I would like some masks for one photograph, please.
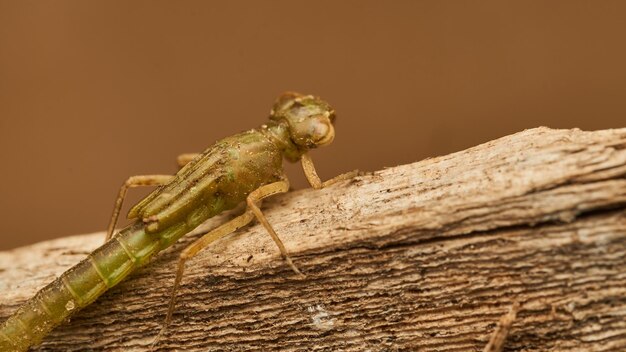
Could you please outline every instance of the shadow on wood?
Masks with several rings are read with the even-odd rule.
[[[590,132],[536,128],[492,141],[457,153],[378,171],[319,191],[303,190],[280,196],[264,205],[267,215],[306,277],[299,280],[281,260],[273,242],[259,225],[250,226],[226,238],[188,262],[172,324],[158,346],[158,350],[373,350],[482,351],[501,319],[517,301],[520,309],[508,326],[503,350],[546,351],[599,351],[626,350],[626,129]],[[179,250],[201,233],[233,216],[230,212],[210,220],[163,255],[79,313],[70,322],[54,330],[37,350],[47,351],[120,350],[146,350],[163,322]],[[48,241],[0,254],[0,317],[7,316],[23,301],[103,242],[104,233]]]

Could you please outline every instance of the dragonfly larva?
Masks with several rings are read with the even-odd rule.
[[[288,191],[289,184],[283,170],[283,160],[301,161],[305,175],[313,188],[319,189],[330,183],[354,176],[356,172],[347,173],[324,183],[318,177],[308,153],[312,149],[333,142],[335,113],[327,103],[314,96],[288,92],[280,96],[274,104],[267,123],[258,128],[223,139],[200,154],[186,154],[179,157],[180,171],[175,175],[151,175],[130,177],[122,186],[116,202],[104,245],[93,251],[82,261],[68,270],[25,303],[0,326],[0,351],[23,351],[38,343],[56,326],[81,309],[90,304],[106,291],[117,284],[138,268],[147,263],[159,252],[175,243],[178,239],[211,217],[246,201],[246,209],[243,214],[207,233],[186,248],[180,255],[174,284],[162,333],[171,320],[177,290],[184,272],[185,261],[216,240],[244,226],[256,218],[265,228],[277,245],[284,260],[298,275],[303,276],[291,260],[283,244],[259,208],[261,200],[272,195]],[[128,218],[137,220],[112,236],[122,202],[129,187],[159,185],[157,189],[130,209]]]

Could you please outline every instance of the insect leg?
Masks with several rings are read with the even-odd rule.
[[[112,236],[117,222],[122,205],[128,189],[133,187],[161,185],[171,180],[175,176],[169,175],[140,175],[138,176],[132,176],[128,178],[120,188],[118,196],[116,200],[110,222],[107,231],[105,242],[109,240]]]
[[[247,210],[245,213],[216,228],[207,233],[183,250],[180,255],[177,268],[174,284],[171,294],[165,321],[160,332],[152,343],[152,348],[154,348],[165,331],[171,320],[175,305],[176,294],[183,276],[185,267],[185,262],[216,240],[246,225],[254,219],[254,214]]]
[[[286,178],[283,179],[285,180],[262,186],[249,194],[246,201],[247,203],[247,211],[252,211],[254,215],[265,228],[272,238],[278,247],[283,258],[294,272],[303,278],[305,276],[293,263],[284,245],[269,222],[267,220],[256,203],[261,201],[264,198],[280,193],[284,193],[288,191],[289,187],[289,183]]]
[[[177,158],[177,162],[178,166],[182,168],[184,166],[191,161],[197,157],[200,153],[187,153],[183,154],[180,154]]]
[[[328,186],[335,183],[346,180],[350,179],[361,174],[360,170],[355,170],[345,173],[339,175],[333,178],[326,181],[322,182],[315,169],[313,162],[311,158],[308,154],[303,154],[301,158],[301,162],[305,176],[310,184],[314,189],[320,189]]]
[[[176,293],[179,287],[184,273],[186,261],[218,239],[235,231],[251,222],[256,217],[268,231],[278,246],[283,256],[295,272],[302,275],[292,262],[283,244],[260,211],[256,203],[267,197],[275,194],[287,192],[289,188],[289,184],[287,180],[285,180],[262,186],[249,194],[247,198],[247,209],[243,214],[216,228],[207,233],[187,247],[181,253],[179,259],[173,288],[171,294],[165,321],[161,330],[153,342],[152,348],[154,348],[165,331],[171,321],[175,305]]]

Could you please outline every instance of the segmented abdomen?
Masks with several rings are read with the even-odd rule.
[[[137,222],[121,231],[118,235],[90,254],[82,261],[67,271],[40,291],[22,306],[0,326],[0,351],[26,351],[28,347],[39,343],[43,337],[72,314],[91,303],[108,289],[114,286],[143,264],[161,249],[160,237],[145,233],[143,224]]]

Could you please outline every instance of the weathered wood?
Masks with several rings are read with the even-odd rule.
[[[312,350],[391,351],[395,350],[482,351],[499,322],[515,302],[520,302],[519,312],[510,325],[503,349],[507,351],[626,351],[626,129],[590,132],[537,128],[502,138],[457,153],[379,171],[320,191],[304,190],[280,196],[265,204],[266,213],[307,278],[298,280],[281,260],[273,242],[258,224],[220,241],[188,263],[172,325],[158,347],[162,350]],[[196,236],[189,237],[74,317],[70,323],[56,329],[38,349],[44,351],[121,350],[146,350],[164,318],[178,251]],[[54,240],[0,254],[0,318],[8,315],[17,305],[101,243],[103,233]],[[231,213],[210,220],[197,233],[224,221]]]

